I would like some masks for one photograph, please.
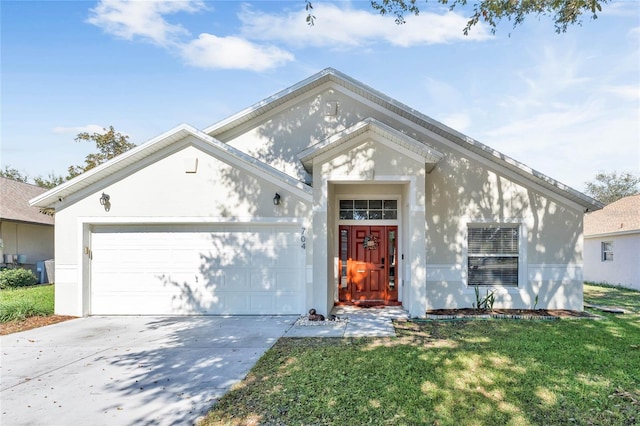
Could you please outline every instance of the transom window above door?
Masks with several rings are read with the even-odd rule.
[[[344,220],[393,220],[397,219],[397,200],[339,200],[339,211],[340,209],[339,219]]]

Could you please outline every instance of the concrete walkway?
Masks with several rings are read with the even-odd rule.
[[[331,313],[342,319],[347,319],[347,321],[327,321],[315,323],[307,325],[301,325],[297,322],[285,333],[285,337],[396,337],[394,328],[392,324],[392,320],[397,319],[408,318],[408,312],[399,307],[366,308],[362,308],[350,306],[335,306]]]

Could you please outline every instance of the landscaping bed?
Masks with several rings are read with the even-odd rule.
[[[514,319],[538,319],[540,320],[547,319],[551,320],[556,319],[585,318],[596,319],[600,317],[586,311],[561,310],[539,309],[532,310],[518,309],[505,309],[479,310],[471,308],[465,308],[463,309],[444,309],[428,310],[425,316],[429,319],[477,318],[497,318]]]
[[[15,288],[8,288],[0,290],[0,335],[4,335],[14,333],[48,325],[75,318],[71,316],[66,316],[54,315],[54,285],[45,284],[47,285],[34,285]]]
[[[0,323],[0,335],[5,335],[29,330],[35,328],[54,324],[76,318],[72,316],[52,315],[48,316],[36,316],[27,318],[23,320],[10,321],[5,323]]]

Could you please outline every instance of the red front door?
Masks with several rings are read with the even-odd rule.
[[[396,275],[397,226],[340,226],[339,230],[340,240],[340,261],[339,298],[340,302],[392,302],[397,301]]]

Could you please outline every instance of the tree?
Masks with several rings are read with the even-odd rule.
[[[137,145],[128,141],[129,137],[115,131],[112,125],[108,130],[104,128],[104,133],[96,133],[90,134],[86,132],[79,133],[74,140],[78,142],[93,141],[96,145],[98,152],[86,156],[84,165],[71,166],[67,169],[69,173],[67,177],[59,176],[51,172],[45,177],[39,176],[34,178],[33,181],[37,186],[48,189],[55,187],[76,176],[99,165],[116,156],[127,151]],[[28,184],[29,178],[28,174],[22,174],[19,170],[6,165],[4,169],[0,171],[0,176]]]
[[[28,183],[29,178],[25,173],[24,175],[17,169],[13,168],[6,164],[4,170],[0,170],[0,176],[20,182],[24,183]]]
[[[95,132],[91,134],[84,132],[78,134],[75,139],[76,142],[94,142],[99,152],[93,153],[86,156],[84,165],[72,166],[68,168],[69,175],[66,179],[70,179],[83,173],[127,151],[136,146],[136,145],[128,141],[129,137],[114,130],[113,126],[109,126],[109,129],[104,128],[104,133],[99,133]]]
[[[640,193],[640,177],[628,172],[624,172],[619,175],[615,171],[610,173],[602,172],[597,173],[594,181],[586,182],[586,193],[606,205],[616,201],[627,196],[634,195]]]
[[[51,189],[67,180],[61,176],[56,176],[52,171],[48,176],[44,178],[39,176],[33,179],[34,183],[38,186],[44,188]],[[13,168],[6,164],[4,170],[0,170],[0,176],[24,183],[29,183],[29,176],[21,173],[18,169]]]
[[[556,32],[560,33],[566,31],[569,25],[581,25],[583,14],[590,14],[591,19],[597,19],[597,13],[602,10],[602,5],[606,4],[611,0],[475,0],[472,13],[462,32],[467,35],[473,26],[482,21],[490,26],[492,33],[495,33],[498,24],[501,20],[506,19],[513,22],[514,28],[522,23],[528,15],[548,16],[553,19]],[[370,0],[371,7],[382,15],[394,15],[396,24],[405,24],[405,14],[411,14],[418,15],[420,11],[417,0]],[[433,0],[452,9],[467,5],[468,0]],[[305,0],[305,7],[308,13],[306,20],[309,25],[313,25],[316,19],[312,12],[313,6],[311,0]]]
[[[62,176],[58,176],[51,172],[50,172],[47,177],[43,177],[39,176],[34,179],[34,183],[38,186],[44,188],[50,189],[63,183],[68,180]]]

